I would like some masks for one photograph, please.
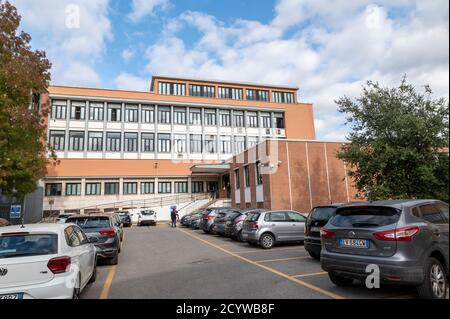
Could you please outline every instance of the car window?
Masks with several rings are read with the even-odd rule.
[[[70,218],[65,222],[68,223],[73,223],[77,225],[81,228],[83,229],[102,228],[110,228],[111,226],[111,222],[109,218],[101,216],[102,217],[84,217]]]
[[[247,221],[254,222],[258,220],[260,216],[260,213],[249,213],[247,217],[246,218]]]
[[[76,232],[75,233],[74,227],[70,226],[65,229],[65,235],[67,244],[71,247],[76,247],[81,245],[81,241],[79,237]]]
[[[77,227],[73,227],[73,229],[79,238],[81,246],[82,245],[84,245],[89,243],[89,242],[86,236],[83,231],[79,228]]]
[[[289,220],[291,221],[298,222],[305,222],[306,220],[307,219],[303,216],[297,213],[293,212],[287,212]]]
[[[426,205],[420,206],[420,210],[422,217],[424,220],[434,224],[448,224],[448,218],[445,217],[445,212],[442,211],[446,209],[441,209],[441,205],[439,204],[428,204]],[[447,209],[447,217],[448,215],[448,207]]]
[[[12,235],[4,234],[0,237],[0,259],[17,257],[42,255],[57,254],[58,250],[58,234],[29,234],[27,233],[22,235],[16,234]]]
[[[336,207],[316,207],[311,211],[309,219],[315,221],[327,221],[332,217],[334,216],[336,209]]]
[[[286,222],[287,220],[287,214],[286,216],[285,212],[273,212],[268,215],[270,215],[269,220],[272,222]]]
[[[152,216],[154,215],[154,211],[144,210],[146,211],[141,211],[141,215],[148,216]]]
[[[348,207],[336,210],[336,216],[330,220],[331,224],[338,227],[355,227],[368,228],[385,226],[397,223],[400,217],[400,213],[397,209],[390,207]]]

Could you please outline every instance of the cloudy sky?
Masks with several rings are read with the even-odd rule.
[[[388,85],[397,85],[405,73],[416,86],[430,84],[438,97],[449,97],[449,0],[334,0],[131,0],[10,0],[18,9],[23,18],[21,27],[33,37],[33,48],[45,50],[53,63],[52,78],[53,84],[144,90],[148,90],[151,76],[156,74],[266,83],[299,86],[299,100],[314,103],[318,139],[344,140],[347,130],[342,124],[344,119],[336,111],[335,99],[345,95],[357,96],[366,80],[376,80]]]

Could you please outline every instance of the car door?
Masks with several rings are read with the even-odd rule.
[[[81,278],[82,287],[85,279],[86,273],[85,267],[82,266],[83,262],[83,258],[82,253],[83,251],[81,247],[81,240],[79,236],[75,230],[75,226],[70,226],[65,229],[65,233],[66,241],[69,247],[69,254],[72,260],[72,265],[76,265],[80,274]]]
[[[305,227],[306,217],[296,212],[290,211],[287,214],[289,222],[289,234],[290,240],[296,241],[300,240],[304,240],[305,231]]]
[[[85,285],[91,276],[95,261],[95,253],[93,245],[89,241],[87,237],[82,230],[78,227],[74,227],[74,230],[78,236],[80,240],[80,244],[79,248],[80,252],[80,270],[83,274],[82,285],[83,287]]]
[[[275,236],[277,241],[285,241],[289,240],[289,229],[290,229],[286,212],[282,211],[274,211],[265,215],[265,220],[268,224],[268,227]]]

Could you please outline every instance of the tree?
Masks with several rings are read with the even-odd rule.
[[[45,119],[47,115],[47,108],[40,109],[39,96],[47,91],[50,78],[51,63],[46,59],[45,51],[32,51],[30,44],[31,37],[26,33],[17,31],[20,24],[21,18],[18,14],[16,8],[8,2],[0,1],[0,188],[3,194],[21,199],[28,193],[34,191],[38,180],[45,176],[46,170],[48,148],[46,144],[46,126]]]
[[[354,101],[347,97],[340,98],[337,102],[339,111],[346,114],[346,124],[349,124],[352,130],[348,137],[350,143],[345,145],[337,156],[350,166],[349,174],[353,179],[361,197],[366,197],[370,200],[411,198],[428,198],[439,199],[449,201],[449,158],[448,154],[449,138],[449,102],[442,98],[432,99],[432,91],[429,86],[425,86],[423,92],[418,92],[404,77],[399,87],[389,88],[370,81],[363,87],[363,91],[360,97]]]

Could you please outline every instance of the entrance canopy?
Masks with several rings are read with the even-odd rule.
[[[230,164],[206,164],[202,165],[195,165],[191,167],[192,174],[223,174],[229,171],[230,169]]]

